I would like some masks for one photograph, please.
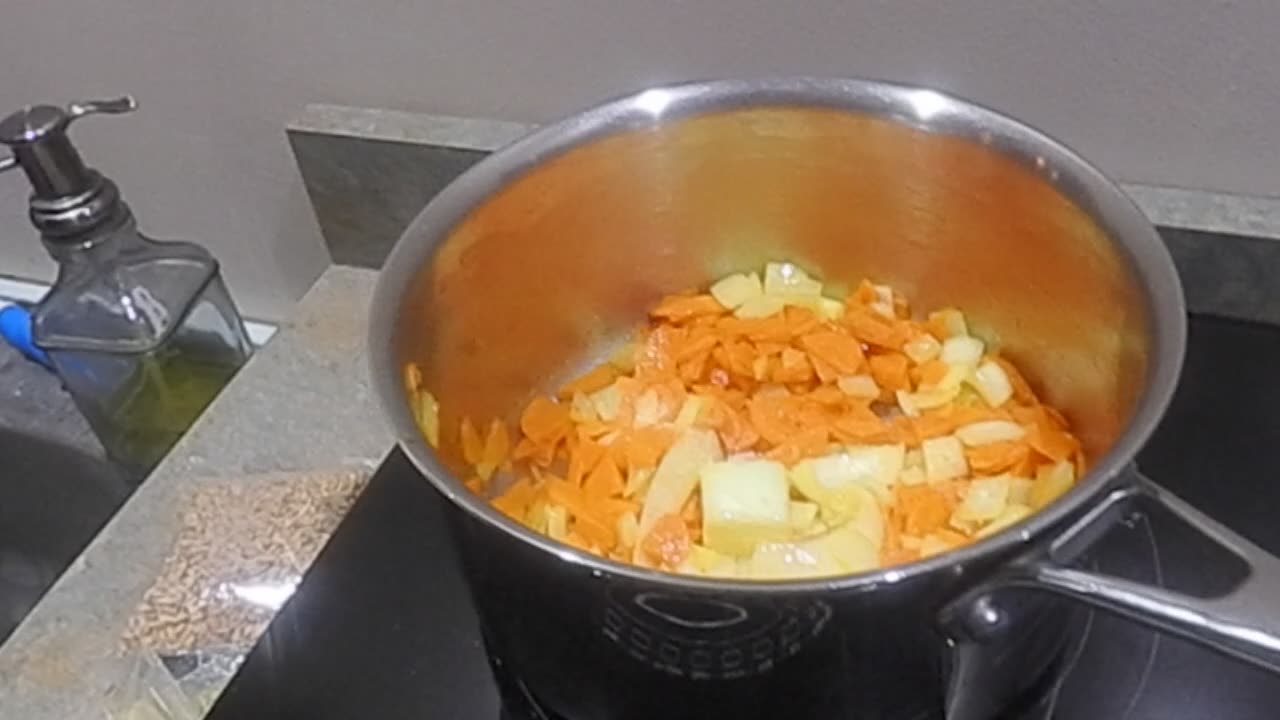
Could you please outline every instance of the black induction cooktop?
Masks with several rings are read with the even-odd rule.
[[[209,715],[216,720],[358,718],[522,718],[539,715],[509,697],[504,707],[442,519],[443,500],[397,450],[385,461],[289,602],[278,615]],[[1172,408],[1139,461],[1147,474],[1272,552],[1280,553],[1280,523],[1274,522],[1280,491],[1272,467],[1280,455],[1280,328],[1193,315],[1186,368]],[[1070,651],[1063,681],[1034,707],[1019,710],[1019,718],[1171,720],[1203,719],[1270,720],[1280,715],[1280,678],[1100,613],[1090,615],[1082,640]],[[1099,569],[1197,594],[1215,593],[1238,579],[1238,563],[1170,518],[1155,512],[1111,532],[1092,560]]]

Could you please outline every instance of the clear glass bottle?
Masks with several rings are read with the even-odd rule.
[[[12,146],[15,163],[23,168],[32,182],[31,216],[59,270],[54,286],[33,311],[33,339],[44,351],[111,458],[142,475],[158,462],[248,358],[252,349],[241,318],[221,279],[217,262],[204,248],[191,243],[154,241],[139,233],[131,212],[110,180],[83,166],[64,132],[73,119],[94,112],[121,112],[133,109],[132,100],[74,105],[65,110],[48,106],[29,107],[0,122],[0,141]]]

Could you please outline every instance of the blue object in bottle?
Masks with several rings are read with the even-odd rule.
[[[24,356],[29,359],[40,364],[48,369],[52,370],[52,365],[46,353],[34,343],[32,333],[32,318],[30,313],[24,306],[14,304],[0,308],[0,336]]]

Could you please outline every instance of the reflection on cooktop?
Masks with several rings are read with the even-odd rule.
[[[477,631],[474,615],[441,519],[442,500],[397,451],[389,457],[288,604],[258,644],[209,717],[221,720],[255,718],[499,718],[499,695]],[[1265,471],[1280,442],[1280,384],[1272,379],[1280,361],[1280,328],[1194,316],[1186,368],[1174,405],[1139,462],[1147,474],[1273,552],[1280,552],[1280,525],[1273,522],[1280,491]],[[1280,678],[1103,614],[1093,614],[1087,635],[1070,659],[1070,669],[1059,689],[1030,714],[1062,720],[1118,718],[1137,720],[1186,720],[1208,718],[1271,720],[1280,706]],[[1116,528],[1094,555],[1098,569],[1151,582],[1162,576],[1166,586],[1196,594],[1218,591],[1239,579],[1239,567],[1225,553],[1159,512],[1131,526]]]

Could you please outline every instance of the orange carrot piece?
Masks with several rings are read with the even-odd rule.
[[[834,331],[822,331],[803,335],[798,342],[811,357],[819,359],[830,366],[838,373],[844,375],[857,374],[866,361],[858,340],[846,334]]]
[[[842,375],[831,365],[817,356],[810,354],[809,360],[820,383],[827,385],[837,382]]]
[[[686,339],[676,351],[675,356],[677,363],[683,363],[699,356],[707,356],[720,341],[719,336],[711,332],[706,332]]]
[[[772,377],[775,382],[787,384],[794,383],[806,383],[812,380],[814,376],[814,371],[805,353],[788,347],[782,350],[777,367],[773,369]]]
[[[581,486],[583,481],[592,470],[599,464],[601,459],[606,455],[607,448],[593,439],[583,439],[578,443],[570,454],[566,478],[568,482],[575,486]]]
[[[666,297],[654,308],[650,312],[651,317],[668,320],[677,323],[682,323],[697,317],[709,315],[716,316],[724,313],[728,310],[709,294],[683,296],[675,295]]]
[[[582,486],[584,496],[589,502],[621,495],[625,485],[625,481],[617,465],[612,458],[604,457],[588,475]]]
[[[767,458],[779,461],[788,466],[794,465],[805,458],[816,457],[826,454],[830,447],[828,427],[823,426],[807,428],[793,435],[785,441],[766,453]]]
[[[825,407],[842,407],[850,398],[837,387],[830,385],[822,385],[807,393],[806,398],[814,402]]]
[[[855,307],[847,310],[841,321],[859,341],[882,348],[892,350],[899,350],[910,336],[905,325],[889,320],[861,307]]]
[[[753,369],[757,354],[754,346],[744,341],[732,341],[724,346],[727,356],[728,363],[726,367],[730,372],[736,375],[749,377],[753,377]]]
[[[903,514],[904,525],[903,532],[913,535],[923,535],[942,528],[950,517],[953,507],[947,496],[930,485],[913,485],[896,485],[897,506]]]
[[[490,502],[499,511],[515,520],[523,522],[530,506],[538,492],[528,478],[520,478],[503,493]]]
[[[640,550],[654,562],[669,568],[678,567],[689,554],[691,547],[691,539],[688,527],[679,515],[673,513],[660,517],[650,531],[641,541]]]
[[[920,373],[919,378],[918,385],[925,387],[935,387],[942,382],[948,373],[951,367],[938,358],[925,363],[918,368]]]
[[[902,429],[876,415],[871,409],[864,405],[852,405],[841,415],[832,422],[831,432],[838,440],[851,443],[896,443],[904,440]]]
[[[631,467],[640,468],[651,468],[656,467],[659,461],[676,439],[676,433],[669,428],[660,426],[650,426],[631,430],[625,436],[625,440],[619,441],[625,443],[625,460]]]
[[[813,332],[819,326],[820,322],[816,314],[810,309],[798,306],[789,305],[784,308],[783,315],[784,322],[790,329],[792,337],[802,337]]]
[[[753,343],[756,349],[757,355],[778,355],[791,346],[787,343],[781,342],[764,341]]]
[[[847,305],[860,305],[865,306],[877,301],[877,294],[873,283],[866,279],[863,279],[858,286],[849,296],[846,302]]]
[[[1055,462],[1061,462],[1072,458],[1079,449],[1079,443],[1073,436],[1064,431],[1053,428],[1037,425],[1028,432],[1027,439],[1028,444],[1038,453]]]
[[[472,476],[463,483],[464,487],[471,491],[474,494],[479,495],[483,495],[487,489],[487,481],[483,478],[479,476]]]
[[[883,392],[890,393],[900,390],[910,390],[909,373],[909,359],[902,353],[874,354],[867,359],[871,375]]]
[[[977,474],[992,475],[1008,472],[1018,467],[1028,458],[1031,449],[1028,444],[1018,441],[1003,441],[967,448],[965,452],[967,460],[972,471]]]
[[[593,368],[586,373],[578,377],[566,384],[558,390],[558,396],[564,399],[570,398],[576,393],[590,394],[606,388],[613,383],[618,374],[618,370],[608,363],[604,363]]]
[[[590,543],[605,552],[612,550],[617,543],[616,530],[612,524],[593,515],[579,515],[574,518],[574,530]]]
[[[472,420],[468,417],[464,417],[460,423],[459,430],[460,442],[463,458],[468,464],[473,465],[480,463],[484,453],[484,442]]]
[[[540,444],[558,441],[572,426],[567,407],[556,403],[548,398],[540,396],[532,401],[526,408],[520,419],[520,427],[525,436]]]

